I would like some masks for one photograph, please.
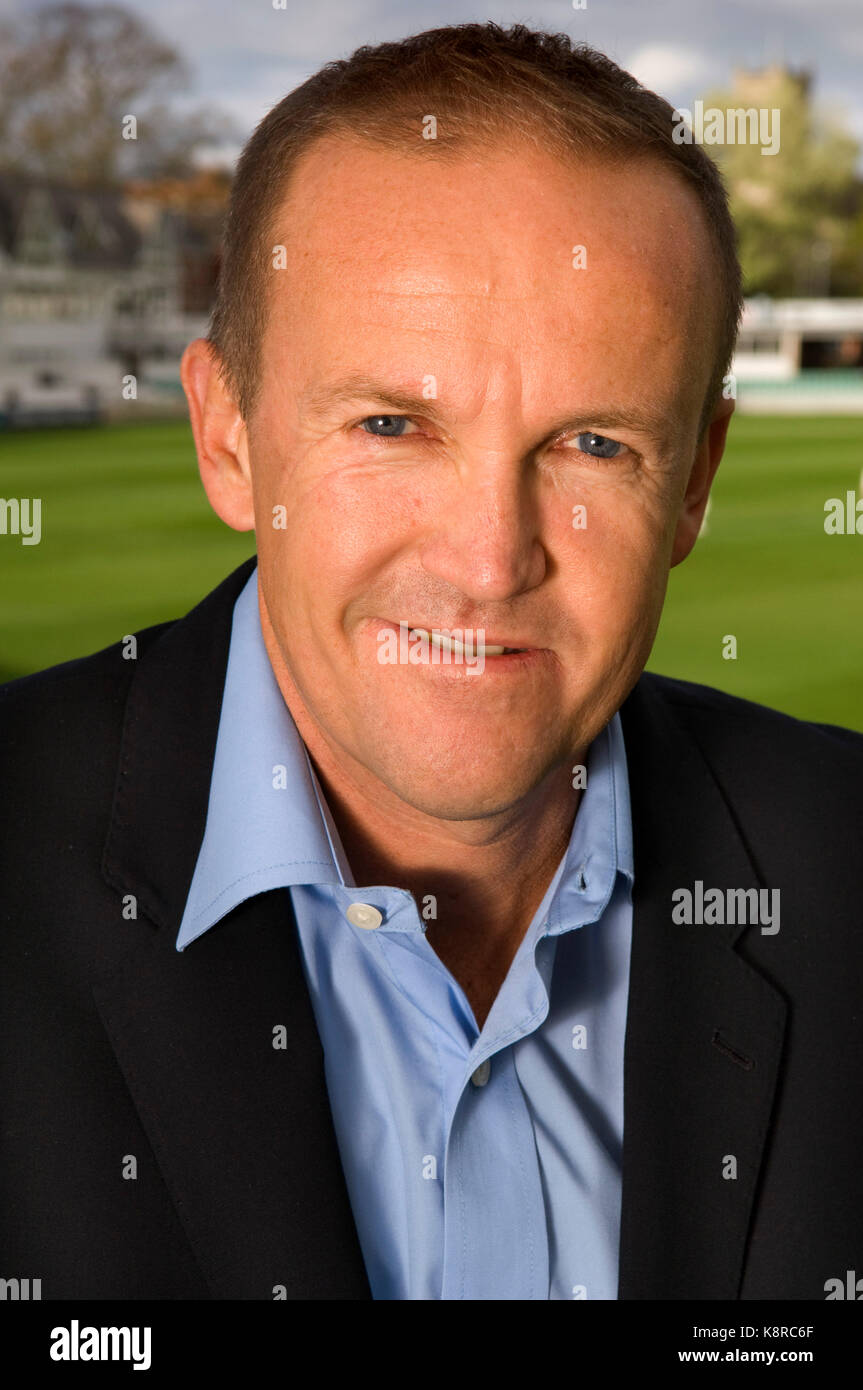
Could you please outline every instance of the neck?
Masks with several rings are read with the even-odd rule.
[[[418,825],[406,805],[402,816],[389,816],[375,800],[362,795],[325,751],[308,749],[358,886],[391,885],[411,891],[426,925],[426,939],[464,989],[480,1029],[567,847],[581,793],[572,791],[568,767],[557,768],[529,798],[529,803],[480,821],[438,822],[427,816]]]
[[[309,754],[346,853],[357,886],[390,885],[411,891],[426,927],[426,939],[463,988],[481,1026],[568,844],[581,793],[571,786],[571,763],[586,761],[586,750],[572,754],[552,767],[528,793],[506,808],[459,820],[437,818],[409,804],[329,738],[304,705],[265,622],[265,638],[280,689]]]

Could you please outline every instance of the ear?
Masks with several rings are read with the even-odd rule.
[[[187,398],[201,479],[211,505],[218,516],[229,526],[238,531],[248,531],[254,529],[254,509],[246,425],[220,373],[220,360],[214,347],[206,339],[198,338],[189,344],[183,354],[180,371],[183,388]]]
[[[702,524],[711,486],[724,451],[728,429],[735,404],[734,400],[721,398],[717,403],[712,417],[697,448],[682,502],[674,539],[671,560],[672,568],[688,556],[695,544]]]

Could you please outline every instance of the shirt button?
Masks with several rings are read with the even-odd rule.
[[[477,1088],[485,1087],[490,1077],[491,1064],[488,1058],[479,1065],[471,1076],[470,1080],[472,1085]]]
[[[381,912],[371,905],[356,902],[349,905],[346,911],[347,920],[354,926],[365,929],[375,929],[380,926],[383,919]]]

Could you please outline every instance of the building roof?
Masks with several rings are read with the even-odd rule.
[[[131,268],[136,264],[143,242],[141,234],[123,210],[123,190],[108,188],[81,188],[51,180],[27,178],[18,174],[0,173],[0,249],[12,260],[35,264],[62,264],[78,268],[111,269]]]

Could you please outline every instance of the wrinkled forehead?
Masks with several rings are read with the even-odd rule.
[[[645,391],[691,389],[699,408],[715,363],[718,331],[717,261],[701,207],[684,181],[655,159],[566,161],[531,144],[468,147],[456,157],[437,159],[344,136],[327,136],[301,157],[272,225],[274,256],[263,366],[268,371],[289,346],[295,369],[314,377],[335,353],[358,367],[377,368],[390,347],[404,368],[426,375],[458,358],[468,371],[469,359],[491,354],[514,362],[542,354],[544,391],[569,381],[574,371],[596,375],[637,375]],[[361,363],[365,344],[375,360]]]

